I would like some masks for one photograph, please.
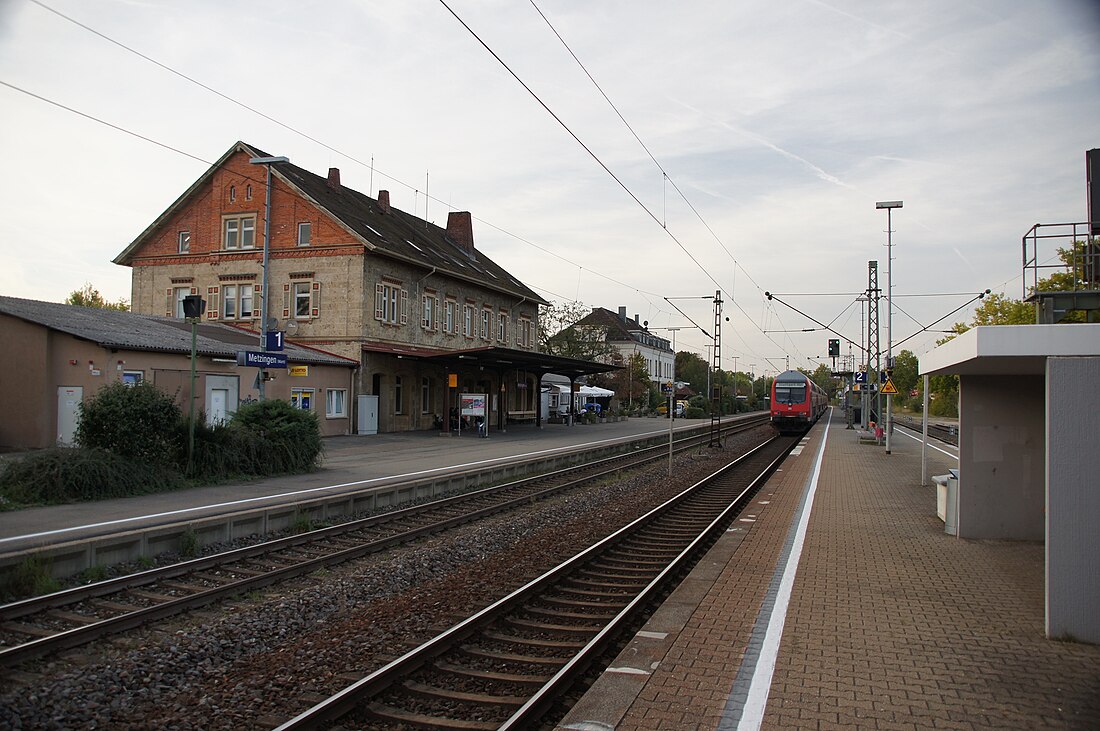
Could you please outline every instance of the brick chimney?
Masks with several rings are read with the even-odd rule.
[[[340,173],[339,168],[329,168],[327,183],[329,188],[335,190],[339,190],[341,186],[340,181]]]
[[[621,320],[626,321],[627,319],[627,307],[621,305],[618,309],[618,313]]]
[[[380,190],[378,193],[378,197],[377,201],[380,212],[387,215],[390,211],[390,198],[388,190]]]
[[[448,237],[458,245],[472,255],[475,253],[472,226],[472,218],[470,212],[449,212],[446,232]]]

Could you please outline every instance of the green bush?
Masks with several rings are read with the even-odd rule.
[[[178,452],[178,426],[182,414],[172,397],[158,390],[155,386],[145,383],[130,385],[116,382],[102,388],[89,400],[81,405],[76,433],[77,443],[84,448],[105,450],[121,457],[159,464],[169,464]]]
[[[166,491],[185,486],[182,477],[174,470],[166,466],[132,460],[101,449],[71,448],[54,448],[31,453],[24,457],[8,463],[0,474],[0,492],[7,507],[47,504],[60,504]]]
[[[70,503],[174,490],[193,484],[209,484],[234,479],[306,472],[318,467],[324,452],[317,417],[284,401],[272,400],[242,405],[228,425],[207,426],[202,418],[196,419],[194,452],[190,473],[188,469],[189,422],[168,398],[145,387],[106,386],[83,411],[78,433],[81,447],[42,450],[12,461],[0,471],[0,510],[36,505]],[[166,416],[174,417],[170,425],[165,423]],[[143,424],[147,433],[134,426]]]
[[[230,429],[242,430],[249,433],[237,447],[242,450],[265,449],[264,453],[260,455],[262,462],[254,465],[254,475],[306,472],[319,466],[323,453],[323,444],[316,415],[312,412],[296,408],[288,402],[279,400],[266,400],[242,405],[234,415],[230,423]],[[252,435],[262,439],[262,447],[247,441]]]
[[[692,406],[689,406],[685,412],[684,418],[691,419],[699,419],[704,417],[707,415],[704,409]]]

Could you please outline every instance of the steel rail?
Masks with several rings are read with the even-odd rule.
[[[259,575],[245,577],[157,604],[0,649],[0,667],[10,666],[56,651],[73,648],[107,635],[122,632],[227,598],[373,553],[500,512],[524,505],[552,494],[663,458],[665,446],[661,445],[603,458],[582,467],[573,466],[361,519],[138,573],[25,600],[0,607],[0,621],[10,621],[46,611],[215,568],[234,573],[231,564],[262,558],[278,552],[317,543],[361,530],[375,528],[459,506],[484,498],[576,473],[580,469],[596,468],[598,472],[578,477],[512,498],[347,548],[267,571]],[[707,434],[688,435],[677,443],[677,450],[689,449],[709,439]],[[746,420],[727,426],[727,433],[736,433],[759,425],[762,421]]]
[[[363,703],[421,668],[555,583],[581,566],[696,494],[705,486],[748,460],[781,437],[772,437],[722,468],[613,533],[476,613],[279,726],[274,731],[300,731],[317,728],[349,714]],[[652,600],[695,556],[736,513],[743,509],[743,503],[775,469],[797,443],[797,439],[790,438],[789,443],[700,533],[631,600],[507,720],[500,728],[531,728],[530,723],[545,711],[608,644],[636,615],[638,610]]]

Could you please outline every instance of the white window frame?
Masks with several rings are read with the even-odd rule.
[[[438,298],[436,294],[432,293],[425,293],[422,299],[422,314],[421,325],[424,330],[433,330],[437,329],[436,315]]]
[[[294,282],[292,285],[292,307],[291,311],[294,319],[311,319],[311,303],[312,283],[307,281],[305,282]],[[305,305],[304,315],[301,310],[303,301]]]
[[[498,315],[498,341],[507,346],[508,326],[509,316],[507,312],[500,312]]]
[[[489,309],[482,309],[481,322],[481,338],[485,340],[491,340],[491,329],[492,311]]]
[[[408,320],[408,292],[398,284],[385,281],[376,284],[375,319],[390,325],[406,325]]]
[[[185,254],[190,253],[190,243],[191,235],[189,230],[181,230],[178,234],[178,244],[177,253]]]
[[[313,403],[315,393],[315,389],[311,388],[291,388],[291,402],[294,407],[312,412],[314,410]],[[308,399],[308,405],[304,399]]]
[[[444,332],[452,334],[456,334],[458,329],[457,317],[458,301],[448,299],[445,304],[445,309]]]
[[[533,334],[532,331],[532,321],[526,317],[520,318],[519,346],[529,348],[531,344]]]
[[[297,246],[307,246],[311,245],[311,222],[298,222]]]
[[[347,415],[347,389],[333,389],[331,388],[326,390],[326,418],[345,418]]]
[[[473,319],[474,307],[469,304],[465,304],[463,310],[464,310],[463,321],[463,334],[466,338],[470,338],[474,337],[473,328]]]
[[[183,300],[192,293],[192,289],[189,285],[184,287],[177,287],[173,288],[175,303],[175,318],[184,319],[185,317],[183,306]]]
[[[227,216],[222,218],[222,248],[226,251],[255,249],[256,245],[256,214],[246,214],[245,215]]]
[[[238,289],[237,285],[229,284],[221,286],[222,294],[222,306],[221,315],[222,319],[237,319],[237,303]]]

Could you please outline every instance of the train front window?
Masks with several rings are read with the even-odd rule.
[[[777,383],[775,387],[775,399],[777,403],[784,404],[801,404],[806,402],[806,388],[804,384],[789,384]]]

